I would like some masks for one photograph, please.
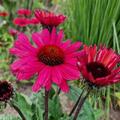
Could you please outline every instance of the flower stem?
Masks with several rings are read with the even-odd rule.
[[[49,91],[45,90],[45,113],[44,120],[48,120],[48,103],[49,95]]]
[[[57,95],[59,95],[61,91],[60,87],[57,92]]]
[[[79,101],[77,109],[74,116],[73,120],[77,120],[78,115],[87,97],[88,97],[91,90],[92,89],[89,89],[85,96]]]
[[[70,116],[73,114],[79,102],[80,101],[85,90],[84,88],[80,95],[77,101],[71,111],[69,115]]]
[[[19,108],[12,103],[11,104],[14,109],[15,109],[22,119],[22,120],[26,120],[25,116],[23,114]]]

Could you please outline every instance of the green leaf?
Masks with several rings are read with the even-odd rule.
[[[25,117],[26,119],[27,120],[32,120],[32,115],[33,115],[31,107],[32,103],[28,96],[25,95],[21,93],[16,93],[16,95],[14,99],[12,100],[12,104],[18,108],[19,108],[19,109]]]
[[[32,105],[32,110],[34,114],[33,115],[32,120],[42,120],[43,119],[44,107],[44,100],[43,91],[39,91],[41,92],[35,94],[33,93],[31,97]]]
[[[63,115],[61,106],[60,101],[58,97],[59,96],[55,96],[52,100],[50,98],[49,103],[49,110],[50,116],[52,119],[50,120],[59,120],[59,118]]]
[[[119,100],[120,98],[120,92],[116,92],[115,95]]]
[[[82,91],[82,89],[75,86],[70,86],[70,92],[66,95],[68,96],[70,100],[72,100],[76,102],[79,96]]]
[[[90,104],[88,100],[86,100],[79,114],[78,119],[79,120],[97,120],[101,117],[102,113],[102,111],[98,109],[94,110],[96,109],[93,109],[92,105]],[[70,86],[71,90],[70,88],[70,92],[67,96],[72,100],[76,102],[82,91],[80,88],[74,86]]]
[[[23,120],[18,117],[16,117],[12,115],[0,115],[0,120]]]

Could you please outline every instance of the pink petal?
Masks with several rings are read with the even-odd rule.
[[[57,37],[56,44],[57,45],[61,44],[62,40],[64,37],[64,35],[63,30],[60,30]]]
[[[58,85],[61,84],[61,80],[63,79],[61,73],[59,69],[59,67],[56,67],[52,68],[52,81]]]
[[[65,48],[68,48],[71,44],[71,40],[67,40],[61,44],[60,47],[65,50],[67,49]]]
[[[39,34],[40,33],[33,33],[32,36],[32,38],[35,43],[38,47],[40,47],[44,45],[44,43]]]
[[[39,33],[41,39],[43,40],[45,44],[49,44],[50,42],[50,31],[49,33],[48,29],[43,29],[45,30],[41,30],[43,31]]]
[[[70,65],[65,64],[67,65],[61,65],[59,69],[61,70],[62,77],[67,80],[74,80],[79,79],[80,75],[80,73],[77,68],[78,67],[73,66],[69,64]]]
[[[78,50],[82,44],[81,42],[77,42],[75,43],[74,43],[66,49],[65,53],[66,51],[66,55],[67,54],[74,52]]]
[[[53,28],[51,33],[51,37],[50,44],[55,44],[57,39],[57,32],[55,28]]]
[[[33,92],[38,92],[39,91],[41,87],[43,87],[44,82],[49,79],[50,75],[49,77],[48,67],[47,67],[43,68],[43,70],[39,73],[38,77],[33,86],[32,89]]]
[[[69,92],[69,87],[66,81],[65,82],[64,78],[59,86],[62,91],[66,93]]]

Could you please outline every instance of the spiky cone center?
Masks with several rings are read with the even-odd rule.
[[[46,45],[40,49],[38,56],[39,60],[43,63],[49,66],[54,66],[59,65],[63,63],[64,63],[64,53],[61,48],[57,47],[59,46],[51,45]]]
[[[6,81],[0,81],[0,101],[2,102],[6,102],[12,97],[13,93],[13,88],[11,84]]]
[[[101,63],[97,62],[91,62],[87,64],[87,71],[92,73],[92,74],[94,78],[94,79],[108,76],[111,72],[110,71],[110,70]]]

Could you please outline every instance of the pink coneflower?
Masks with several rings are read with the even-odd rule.
[[[6,81],[0,81],[0,102],[6,102],[12,97],[13,93],[13,88],[11,84]]]
[[[77,61],[76,56],[78,56],[80,52],[76,51],[80,48],[81,44],[80,42],[77,42],[73,44],[72,45],[70,40],[63,42],[62,41],[62,40],[64,36],[62,29],[59,33],[56,33],[56,29],[54,28],[51,33],[46,29],[45,29],[40,32],[39,32],[32,34],[32,38],[34,42],[36,45],[36,47],[33,47],[29,41],[26,35],[22,33],[20,34],[19,34],[18,38],[15,43],[13,48],[11,48],[10,53],[17,56],[18,58],[11,66],[12,71],[15,76],[16,74],[17,79],[20,80],[28,79],[35,74],[39,75],[38,76],[32,88],[33,92],[37,92],[39,91],[41,87],[45,87],[46,90],[50,90],[52,83],[56,84],[60,87],[62,91],[67,92],[68,92],[69,88],[66,80],[73,80],[78,79],[79,75],[79,72],[77,66]]]
[[[8,13],[4,11],[5,12],[0,12],[0,16],[4,17],[8,16]]]
[[[27,16],[31,15],[31,10],[23,8],[22,8],[18,10],[17,13],[18,15],[22,16],[25,15],[23,16]]]
[[[11,28],[10,30],[9,28],[9,34],[13,36],[15,36],[20,32],[15,29]]]
[[[30,21],[31,24],[35,25],[40,23],[38,19],[36,18],[31,18]]]
[[[43,10],[38,10],[40,9],[36,10],[35,11],[35,15],[36,17],[40,22],[43,26],[48,28],[49,26],[51,28],[56,27],[60,24],[64,22],[66,18],[67,17],[61,14],[60,15],[56,15],[52,12],[50,12]]]
[[[30,20],[26,18],[15,18],[13,21],[14,24],[20,26],[20,27],[24,27],[30,24]]]
[[[79,69],[83,76],[89,84],[89,85],[99,87],[105,86],[115,83],[120,82],[120,67],[117,67],[117,63],[119,62],[119,57],[112,49],[108,49],[104,47],[101,47],[98,51],[96,45],[92,46],[89,47],[85,45],[84,48],[83,52],[79,57],[79,64],[78,62]]]

